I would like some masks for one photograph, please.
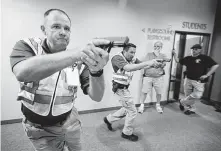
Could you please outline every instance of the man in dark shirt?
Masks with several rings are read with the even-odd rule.
[[[26,133],[36,150],[58,151],[62,151],[68,148],[69,151],[81,150],[80,137],[80,122],[76,108],[74,106],[77,90],[77,86],[81,85],[84,94],[89,95],[92,100],[100,102],[103,96],[105,87],[104,85],[103,68],[106,64],[109,58],[108,53],[97,46],[102,45],[110,44],[110,41],[102,39],[98,39],[94,40],[81,50],[67,50],[67,45],[69,44],[70,36],[71,21],[68,15],[63,11],[59,9],[50,9],[44,13],[44,23],[41,27],[42,31],[46,37],[45,39],[31,38],[18,41],[15,45],[11,54],[10,59],[13,73],[14,73],[21,86],[20,91],[18,94],[18,99],[22,104],[22,111],[24,115],[23,125]]]
[[[206,80],[215,72],[219,65],[210,57],[205,55],[201,54],[202,50],[202,48],[200,44],[196,44],[191,47],[191,56],[188,56],[181,59],[178,59],[174,49],[173,52],[174,58],[176,62],[186,66],[186,70],[185,73],[186,77],[184,81],[184,88],[185,98],[181,99],[180,102],[180,109],[185,112],[184,113],[188,115],[190,114],[194,114],[195,106],[194,108],[195,101],[196,99],[200,99],[202,97],[204,90]]]

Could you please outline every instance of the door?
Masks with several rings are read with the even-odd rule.
[[[204,54],[208,55],[208,51],[210,36],[210,34],[198,33],[193,33],[177,31],[175,33],[173,47],[174,48],[178,56],[178,58],[183,58],[187,56],[191,55],[191,53],[190,48],[195,44],[201,44],[202,48],[202,54]],[[181,66],[180,64],[175,62],[174,58],[172,58],[170,69],[169,86],[167,98],[168,102],[170,100],[176,100],[180,99],[184,97],[184,93],[183,84],[185,72],[185,66]],[[209,98],[210,96],[210,92],[211,80],[206,84],[206,87],[203,98]]]

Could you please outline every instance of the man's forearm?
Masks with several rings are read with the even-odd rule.
[[[146,62],[141,62],[143,63],[135,64],[128,64],[124,66],[124,70],[129,71],[134,71],[139,70],[144,68],[148,68],[152,65],[150,63]]]
[[[45,55],[35,56],[28,59],[20,62],[14,66],[13,71],[15,74],[18,80],[24,82],[37,81],[45,78],[69,66],[73,65],[73,63],[77,61],[77,53],[74,57],[74,55],[70,56],[70,52],[66,51],[65,51],[57,53]]]
[[[175,62],[178,63],[179,63],[179,58],[178,58],[176,53],[174,54],[173,54]]]
[[[213,66],[212,66],[206,75],[209,76],[213,74],[219,66],[218,64]]]
[[[90,75],[89,79],[89,83],[88,94],[92,100],[96,101],[98,102],[102,100],[105,89],[104,75],[103,74],[99,77],[93,77]]]
[[[143,83],[143,79],[145,71],[144,73],[144,68],[143,70],[142,68],[140,77],[141,81],[141,85]]]

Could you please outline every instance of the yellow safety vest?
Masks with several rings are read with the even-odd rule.
[[[46,116],[51,112],[53,116],[57,116],[65,113],[71,110],[74,105],[74,101],[77,96],[77,89],[80,84],[79,79],[80,72],[82,71],[83,67],[84,66],[78,65],[76,63],[76,67],[72,66],[55,73],[52,75],[46,78],[36,82],[20,82],[20,90],[18,94],[18,100],[20,100],[23,104],[25,106],[33,112],[42,116]],[[24,40],[32,49],[36,55],[43,55],[47,53],[43,50],[42,46],[43,40],[38,38],[30,38],[28,39],[24,39]]]
[[[113,72],[113,81],[114,81],[121,84],[125,85],[129,85],[131,81],[133,76],[133,72],[129,72],[122,69],[118,69],[117,72]],[[136,59],[134,59],[130,62],[127,61],[125,57],[124,57],[122,53],[117,54],[121,56],[122,56],[126,62],[130,63],[128,64],[132,64],[134,63]]]

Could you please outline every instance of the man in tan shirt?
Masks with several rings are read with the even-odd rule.
[[[160,105],[162,91],[163,79],[164,71],[163,67],[164,68],[166,64],[164,61],[160,66],[143,69],[142,81],[142,85],[141,100],[140,98],[141,104],[139,108],[138,107],[138,112],[141,113],[143,113],[144,109],[144,102],[148,93],[150,93],[153,87],[155,87],[154,88],[156,92],[156,97],[157,101],[156,104],[156,108],[157,112],[162,113],[163,113],[162,107]],[[159,41],[158,41],[154,43],[154,51],[150,53],[147,53],[146,57],[145,57],[144,61],[156,59],[170,60],[166,57],[167,56],[161,53],[161,52],[163,45],[163,43]]]

